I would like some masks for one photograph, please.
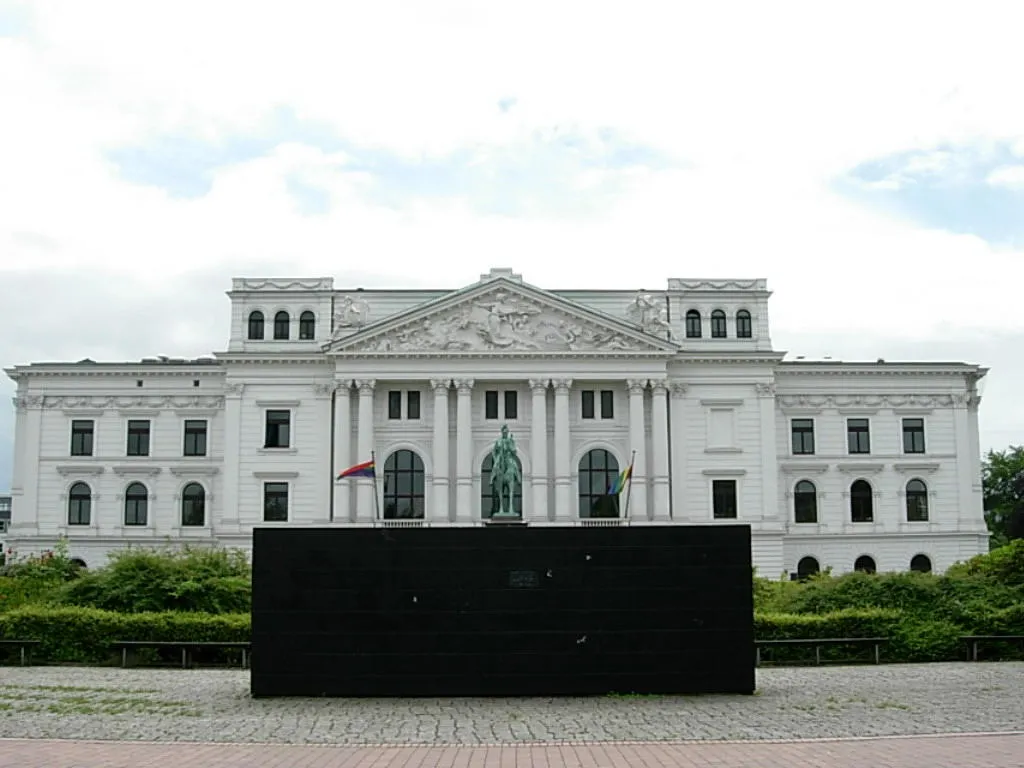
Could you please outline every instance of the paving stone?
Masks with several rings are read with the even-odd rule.
[[[85,667],[0,667],[0,737],[346,745],[387,744],[522,744],[533,742],[800,739],[1024,730],[1024,712],[1018,699],[1024,687],[1024,663],[958,663],[938,664],[760,669],[755,696],[698,696],[487,699],[250,699],[248,672],[237,670],[128,669]]]

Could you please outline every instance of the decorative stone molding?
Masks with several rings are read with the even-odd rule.
[[[372,379],[359,379],[354,382],[355,386],[360,392],[360,394],[372,394],[376,384],[376,380]]]
[[[447,378],[443,379],[430,379],[430,385],[435,394],[444,393],[448,392],[452,385],[452,380]]]
[[[876,474],[884,470],[885,464],[881,462],[841,462],[836,465],[838,471],[848,474]]]
[[[72,475],[99,475],[104,473],[106,467],[96,464],[71,464],[67,465],[59,465],[55,468],[59,474],[63,476]]]
[[[283,480],[288,479],[293,479],[299,477],[299,471],[284,471],[262,470],[257,470],[252,473],[253,477],[261,479],[268,479],[270,480],[279,479]]]
[[[954,404],[953,397],[946,394],[909,394],[905,395],[877,394],[856,395],[780,395],[777,400],[783,408],[827,408],[848,409],[852,408],[875,409],[887,407],[894,408],[914,407],[921,408],[948,407]]]
[[[537,393],[545,393],[549,387],[550,379],[545,378],[543,379],[530,379],[528,383],[532,392]]]
[[[655,397],[664,397],[668,391],[668,384],[667,380],[658,379],[656,380],[651,380],[650,385],[652,393]]]
[[[265,279],[235,278],[232,282],[232,291],[252,291],[265,292],[288,291],[301,292],[333,290],[333,278],[287,279]]]
[[[552,379],[551,382],[552,386],[557,394],[567,394],[571,388],[574,380],[570,378],[562,378],[560,379]]]
[[[681,399],[685,397],[689,388],[688,384],[677,381],[672,381],[668,383],[672,399]]]
[[[255,405],[260,408],[266,408],[271,409],[275,408],[288,409],[292,409],[300,407],[303,401],[299,400],[284,400],[269,399],[265,400],[259,400],[255,401]]]
[[[765,383],[761,382],[754,385],[756,393],[760,397],[776,397],[776,387],[775,383]]]
[[[177,477],[208,476],[212,476],[218,474],[220,470],[218,466],[202,465],[176,465],[168,468],[169,473]],[[211,498],[207,492],[207,499]]]
[[[312,388],[313,392],[316,397],[330,397],[333,393],[338,385],[335,381],[330,383],[313,383]]]
[[[224,392],[227,397],[240,397],[243,393],[245,385],[242,383],[234,382],[224,384]]]
[[[825,461],[816,462],[800,461],[784,461],[780,463],[780,468],[783,472],[791,474],[821,474],[828,471],[830,465]]]
[[[742,468],[725,468],[723,469],[705,469],[701,472],[704,476],[723,477],[740,477],[747,474],[747,470]]]
[[[34,409],[43,407],[45,397],[37,395],[31,395],[27,396],[18,396],[11,399],[17,411],[23,411],[29,409]]]
[[[643,392],[647,387],[648,383],[648,379],[630,379],[626,381],[626,388],[630,394],[638,394]]]
[[[162,468],[158,466],[148,465],[116,465],[112,467],[112,471],[119,476],[145,476],[154,477],[158,475],[162,472]]]
[[[733,408],[740,407],[744,404],[744,400],[740,398],[702,398],[700,401],[701,406],[708,407],[728,407]]]
[[[892,465],[895,471],[907,473],[933,473],[937,471],[941,468],[941,462],[935,461],[912,461],[908,462],[897,462]]]
[[[475,383],[474,379],[467,379],[463,378],[453,380],[453,384],[459,393],[470,393]]]
[[[671,278],[668,281],[668,291],[698,291],[702,290],[723,291],[767,291],[767,281],[763,279],[741,280],[691,280]]]
[[[43,405],[47,409],[115,409],[119,410],[135,408],[157,409],[166,408],[179,409],[206,408],[220,409],[224,405],[224,396],[199,396],[187,397],[167,395],[141,396],[46,396]]]

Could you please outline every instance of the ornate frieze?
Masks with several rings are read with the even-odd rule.
[[[697,291],[702,290],[725,291],[762,291],[767,289],[767,282],[763,279],[741,280],[700,280],[668,279],[668,287],[669,291]]]
[[[236,291],[296,291],[300,292],[305,291],[331,290],[333,286],[333,278],[289,279],[267,279],[235,278],[232,287]]]
[[[634,339],[612,328],[560,311],[502,287],[485,293],[459,305],[387,330],[375,336],[344,347],[345,351],[374,353],[545,352],[588,352],[657,351],[658,347]]]
[[[142,396],[46,396],[43,402],[43,407],[51,409],[98,409],[159,409],[163,408],[180,409],[218,409],[223,407],[224,396],[202,396],[144,395]]]
[[[953,406],[955,397],[947,394],[855,394],[853,395],[780,395],[777,399],[782,408],[881,408],[886,407],[899,408],[907,407],[928,408]]]

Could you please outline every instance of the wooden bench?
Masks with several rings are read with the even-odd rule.
[[[41,641],[37,640],[9,639],[0,639],[0,646],[9,647],[18,647],[20,650],[20,659],[21,665],[26,665],[27,661],[31,658],[31,648],[39,645]]]
[[[889,638],[873,637],[862,637],[858,638],[803,638],[793,639],[755,640],[756,656],[756,665],[761,666],[761,648],[766,647],[815,647],[815,662],[818,666],[822,663],[821,656],[821,648],[826,646],[851,645],[872,646],[874,651],[874,660],[876,664],[880,663],[880,647],[889,642]]]
[[[142,648],[161,649],[180,649],[182,656],[182,668],[188,668],[190,664],[192,651],[203,649],[237,649],[241,650],[243,669],[248,667],[251,642],[175,641],[114,641],[110,645],[116,649],[120,649],[122,653],[122,667],[128,667],[129,653]]]
[[[970,650],[969,657],[971,661],[978,661],[978,648],[980,644],[987,642],[1016,642],[1024,644],[1024,635],[970,635],[966,636],[962,636],[961,640],[969,644]]]

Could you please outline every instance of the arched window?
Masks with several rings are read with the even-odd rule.
[[[905,491],[906,501],[906,511],[907,521],[912,522],[925,522],[929,520],[928,497],[927,487],[924,482],[918,479],[912,479],[907,483]]]
[[[797,568],[797,575],[799,580],[805,580],[814,575],[820,573],[820,568],[818,560],[811,556],[804,556],[799,562]]]
[[[71,564],[75,566],[80,569],[87,569],[87,565],[85,561],[80,558],[76,557],[70,559]]]
[[[484,519],[489,518],[500,509],[500,499],[494,494],[491,484],[491,474],[493,462],[492,458],[489,454],[483,461],[481,468],[481,514]],[[513,490],[513,508],[517,515],[522,516],[523,504],[523,489],[521,479]],[[520,471],[520,478],[522,478],[522,468],[520,460],[516,456],[516,462]]]
[[[876,573],[876,564],[873,558],[867,555],[862,555],[856,559],[854,566],[855,571],[867,573]]]
[[[384,463],[383,519],[423,519],[425,515],[425,471],[423,462],[419,455],[413,451],[401,448],[390,455]]]
[[[147,526],[148,510],[148,492],[146,486],[138,482],[133,482],[126,488],[124,503],[124,526]]]
[[[290,336],[290,319],[289,314],[285,311],[278,311],[274,317],[273,336],[274,340],[287,340]]]
[[[701,338],[702,334],[702,321],[699,311],[692,309],[685,314],[685,326],[687,338]]]
[[[620,513],[620,493],[608,494],[620,472],[616,458],[606,449],[592,449],[581,458],[578,469],[578,502],[580,518],[618,518]]]
[[[181,525],[190,527],[195,526],[200,527],[205,525],[205,489],[198,483],[193,482],[185,486],[182,492],[181,503]]]
[[[850,501],[851,523],[873,522],[873,493],[870,484],[862,478],[853,482],[850,489]]]
[[[802,480],[796,484],[794,491],[794,519],[796,523],[817,523],[817,502],[816,487],[812,481]]]
[[[930,573],[932,570],[932,564],[930,559],[927,555],[921,554],[917,554],[910,560],[910,567],[911,571],[926,573]]]
[[[736,334],[737,338],[752,338],[752,320],[750,312],[746,310],[739,310],[736,314]]]
[[[68,497],[68,525],[90,525],[91,519],[91,489],[87,483],[79,481],[71,486]]]
[[[711,334],[712,338],[727,338],[727,321],[725,312],[721,310],[714,310],[711,315]]]
[[[301,313],[299,321],[299,340],[313,340],[315,337],[315,316],[313,312],[309,311],[305,311]]]
[[[264,340],[264,316],[262,312],[257,310],[250,313],[248,320],[248,340]]]

